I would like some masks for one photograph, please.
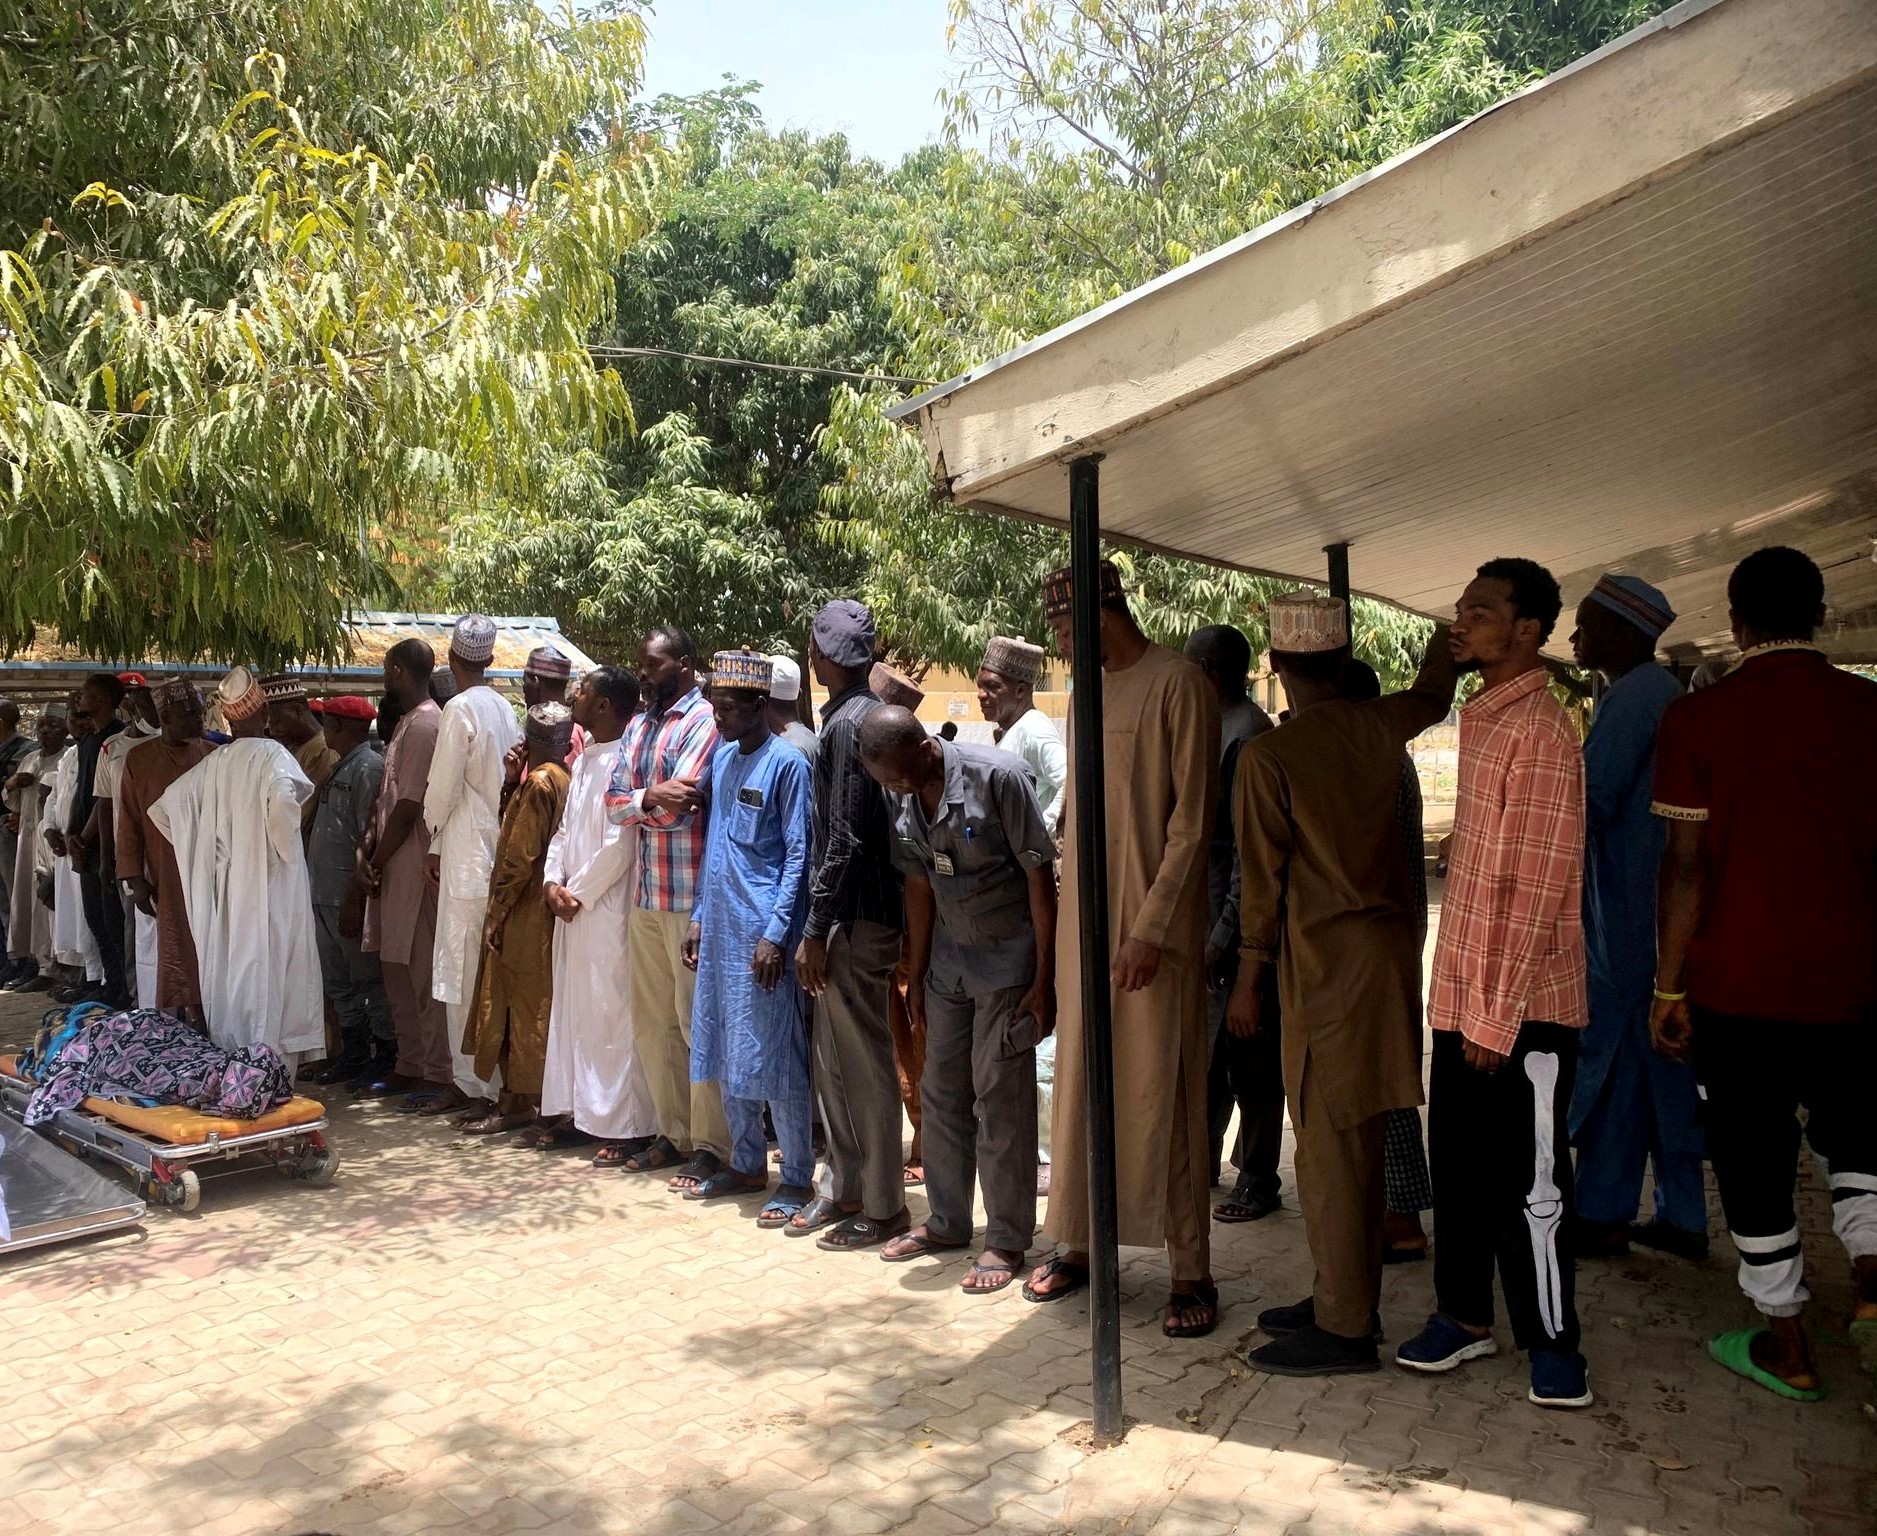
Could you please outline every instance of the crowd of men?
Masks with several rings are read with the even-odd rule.
[[[1102,565],[1099,599],[1119,1242],[1168,1250],[1167,1336],[1207,1335],[1222,1312],[1210,1262],[1212,1224],[1256,1221],[1277,1208],[1285,1110],[1315,1278],[1310,1297],[1262,1312],[1253,1368],[1293,1376],[1377,1370],[1383,1266],[1425,1257],[1430,1205],[1437,1313],[1393,1355],[1403,1369],[1440,1373],[1494,1352],[1495,1274],[1540,1406],[1592,1402],[1574,1298],[1575,1263],[1646,1247],[1690,1259],[1708,1252],[1703,1156],[1712,1162],[1744,1289],[1766,1322],[1711,1341],[1717,1362],[1789,1398],[1818,1397],[1793,1196],[1800,1125],[1829,1166],[1834,1227],[1855,1268],[1855,1328],[1877,1332],[1877,1132],[1863,1106],[1877,1034],[1877,686],[1830,666],[1811,641],[1823,617],[1823,578],[1802,553],[1768,548],[1739,565],[1728,588],[1739,663],[1693,694],[1654,659],[1673,614],[1661,592],[1629,575],[1604,576],[1576,611],[1576,658],[1604,681],[1585,740],[1558,699],[1542,653],[1562,610],[1557,582],[1522,558],[1482,565],[1406,691],[1386,696],[1352,652],[1345,604],[1306,592],[1270,603],[1270,660],[1290,707],[1275,723],[1246,694],[1254,653],[1238,629],[1207,627],[1178,655],[1141,632],[1114,566]],[[1057,728],[1035,705],[1045,648],[999,636],[976,676],[995,748],[927,732],[913,685],[883,665],[870,611],[843,599],[815,614],[807,660],[827,699],[811,730],[794,661],[745,649],[702,660],[682,629],[651,630],[635,662],[579,676],[550,648],[529,658],[523,720],[488,683],[496,626],[477,614],[456,624],[445,665],[415,638],[386,654],[383,698],[309,698],[298,678],[231,671],[218,690],[225,745],[204,736],[204,700],[192,684],[101,674],[39,720],[36,750],[0,702],[11,887],[6,985],[181,1014],[227,1047],[265,1042],[332,1084],[544,1149],[581,1146],[596,1167],[659,1174],[686,1200],[744,1199],[758,1226],[900,1263],[971,1250],[962,1288],[1054,1303],[1087,1285],[1091,1242],[1076,795]],[[1406,744],[1450,713],[1461,671],[1481,674],[1459,717],[1459,780],[1449,870],[1422,1018],[1427,896],[1419,785]],[[1043,587],[1057,652],[1073,662],[1068,571]],[[1236,1109],[1235,1186],[1212,1205]],[[1041,1188],[1054,1252],[1032,1271]],[[923,1180],[927,1215],[915,1224],[906,1188]],[[1422,1145],[1424,1023],[1433,1033]],[[1651,1166],[1654,1213],[1637,1223]]]

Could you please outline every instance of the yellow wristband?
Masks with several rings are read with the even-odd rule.
[[[1668,1002],[1677,1002],[1686,1000],[1687,992],[1665,992],[1656,988],[1653,995],[1657,1001]]]

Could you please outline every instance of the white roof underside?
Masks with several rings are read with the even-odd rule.
[[[1067,462],[1099,451],[1105,535],[1228,565],[1322,581],[1325,545],[1348,540],[1354,588],[1426,613],[1445,613],[1479,561],[1502,553],[1536,557],[1557,574],[1572,605],[1604,569],[1628,570],[1662,586],[1682,616],[1664,643],[1682,656],[1728,644],[1724,577],[1739,556],[1768,542],[1801,545],[1827,570],[1831,651],[1842,660],[1877,659],[1877,5],[1873,0],[1692,0],[1567,71],[1338,191],[899,409],[921,426],[940,490],[959,503],[1058,523],[1067,519]]]

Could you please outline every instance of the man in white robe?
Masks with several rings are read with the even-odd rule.
[[[464,1051],[464,1037],[474,999],[500,819],[505,756],[522,738],[513,708],[486,683],[486,669],[493,656],[497,628],[488,617],[469,614],[454,627],[448,661],[457,692],[443,707],[424,803],[424,818],[431,837],[428,867],[439,892],[431,992],[446,1008],[456,1101],[438,1104],[439,1110],[492,1104],[497,1085],[477,1078],[473,1057]]]
[[[52,704],[45,707],[37,728],[38,749],[21,758],[5,786],[5,809],[17,822],[17,840],[8,926],[9,959],[16,961],[16,975],[6,984],[9,991],[46,991],[53,985],[52,912],[37,896],[39,873],[51,871],[51,856],[42,839],[48,789],[60,756],[70,752],[66,704]]]
[[[637,1056],[627,1004],[630,978],[626,923],[637,893],[638,828],[612,824],[605,814],[604,801],[620,736],[639,705],[639,690],[632,674],[619,667],[601,667],[583,677],[572,703],[574,719],[586,732],[586,743],[571,769],[571,783],[559,830],[551,841],[544,871],[544,896],[555,919],[552,1004],[543,1086],[543,1117],[572,1117],[573,1130],[609,1144],[599,1155],[603,1166],[616,1164],[656,1134],[657,1120],[649,1086]],[[538,1139],[549,1140],[557,1134],[551,1126]]]
[[[55,963],[80,974],[69,986],[54,991],[54,1001],[71,1002],[89,1000],[104,976],[101,955],[84,913],[82,884],[78,863],[67,853],[66,830],[78,789],[79,754],[76,749],[60,755],[42,810],[42,837],[49,852],[54,898],[52,914],[52,950]],[[90,730],[88,720],[74,716],[75,735]]]
[[[219,688],[223,714],[234,740],[179,777],[150,810],[150,819],[173,847],[198,958],[204,1010],[211,1039],[226,1051],[265,1042],[281,1054],[290,1065],[325,1048],[324,1003],[301,826],[301,808],[314,791],[310,780],[284,747],[261,734],[266,728],[265,696],[248,668],[236,667]]]

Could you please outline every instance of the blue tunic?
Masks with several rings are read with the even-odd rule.
[[[747,755],[734,741],[722,744],[711,758],[708,839],[692,915],[702,930],[692,1025],[691,1079],[718,1082],[725,1094],[747,1099],[780,1100],[809,1093],[809,1065],[804,998],[795,976],[794,955],[806,914],[807,871],[811,830],[811,765],[801,751],[773,736]],[[785,957],[784,975],[774,990],[764,992],[749,970],[758,941],[777,943]]]
[[[1700,1171],[1701,1143],[1695,1123],[1697,1098],[1691,1069],[1662,1058],[1651,1046],[1648,1027],[1656,964],[1656,892],[1667,826],[1650,812],[1656,734],[1665,709],[1682,691],[1672,674],[1650,661],[1618,678],[1598,704],[1585,745],[1587,832],[1583,911],[1588,977],[1589,1023],[1582,1036],[1569,1128],[1580,1149],[1578,1206],[1587,1221],[1622,1221],[1633,1215],[1645,1162],[1656,1162],[1657,1213],[1678,1226],[1701,1230],[1706,1222]]]

